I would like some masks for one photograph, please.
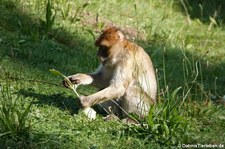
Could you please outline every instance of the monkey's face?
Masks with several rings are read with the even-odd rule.
[[[100,46],[98,50],[97,54],[99,57],[102,64],[105,65],[105,63],[106,63],[109,56],[109,48],[105,46]]]
[[[109,49],[113,48],[111,47],[120,41],[122,41],[124,39],[124,35],[123,34],[119,29],[115,27],[110,27],[112,28],[109,28],[104,31],[103,32],[97,40],[96,39],[95,45],[99,48],[98,51],[97,55],[99,56],[103,64],[107,61],[108,57],[110,57],[112,51]]]
[[[97,53],[98,56],[103,58],[107,58],[109,56],[109,52],[108,47],[104,46],[100,46]]]

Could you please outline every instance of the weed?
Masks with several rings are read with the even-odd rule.
[[[56,14],[57,13],[55,9],[54,13],[53,15],[53,10],[54,10],[52,6],[52,0],[48,0],[46,7],[46,17],[45,15],[46,23],[46,29],[47,33],[51,30],[55,20]]]
[[[16,143],[21,141],[25,143],[27,142],[25,141],[29,138],[30,132],[30,127],[28,121],[29,114],[31,109],[31,103],[27,106],[23,105],[23,106],[18,103],[21,102],[21,97],[13,95],[13,94],[10,90],[11,86],[7,85],[0,84],[0,92],[1,90],[0,99],[0,136],[1,140],[8,138],[8,141],[4,142],[0,142],[1,144],[4,143],[7,147],[7,142],[10,140]]]
[[[142,121],[142,124],[139,126],[133,126],[129,129],[136,133],[130,133],[136,135],[144,139],[146,143],[149,142],[153,142],[159,144],[163,146],[176,146],[182,143],[190,141],[190,136],[188,132],[190,127],[189,118],[181,115],[182,111],[182,110],[177,107],[182,103],[180,101],[176,99],[178,95],[177,94],[181,87],[179,87],[167,98],[166,98],[156,106],[151,107],[148,116],[147,116],[145,121]]]
[[[71,18],[71,22],[73,23],[75,21],[80,21],[80,19],[85,9],[89,4],[88,2],[86,3],[85,3],[81,6],[79,6],[76,10],[75,14],[73,18]]]

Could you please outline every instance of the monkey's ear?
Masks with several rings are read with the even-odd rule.
[[[119,39],[122,40],[125,38],[124,34],[119,30],[117,34],[118,34]]]

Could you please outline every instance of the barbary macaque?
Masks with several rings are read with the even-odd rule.
[[[88,107],[94,105],[99,104],[105,109],[107,113],[112,113],[118,116],[128,117],[127,113],[134,113],[140,116],[145,116],[148,112],[151,105],[156,103],[156,99],[157,85],[156,80],[155,73],[152,62],[148,54],[141,47],[134,43],[126,39],[124,35],[121,30],[115,27],[110,27],[104,31],[96,41],[95,44],[98,48],[97,54],[101,61],[101,64],[95,72],[88,74],[79,73],[68,77],[72,83],[76,84],[87,85],[91,85],[101,90],[91,95],[87,96],[81,96],[80,100],[83,107]],[[66,82],[64,80],[64,85],[67,86]]]

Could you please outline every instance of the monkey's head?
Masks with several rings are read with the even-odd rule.
[[[114,27],[110,27],[106,29],[105,29],[100,36],[97,40],[96,39],[95,45],[100,48],[99,49],[97,54],[101,59],[105,59],[106,58],[109,56],[109,49],[115,44],[119,41],[123,40],[125,38],[123,34],[118,28]]]
[[[119,41],[124,39],[125,38],[123,34],[118,28],[114,27],[110,27],[106,29],[105,29],[98,39],[96,40],[95,44],[97,47],[101,47],[110,48],[116,43]]]

